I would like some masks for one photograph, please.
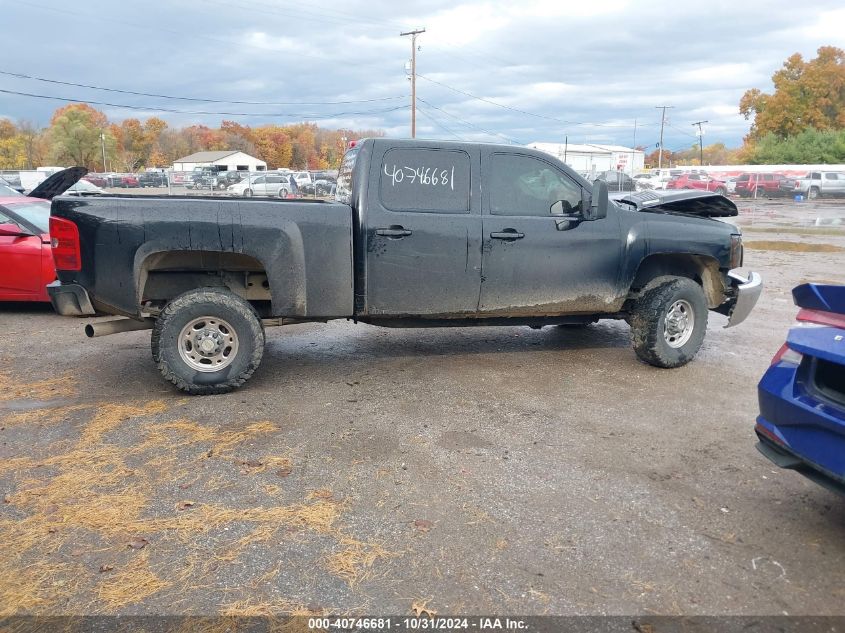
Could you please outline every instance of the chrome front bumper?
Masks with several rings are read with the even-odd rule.
[[[728,316],[728,322],[725,327],[731,327],[742,323],[749,315],[755,306],[761,294],[763,287],[762,277],[758,273],[750,272],[747,279],[734,272],[729,272],[727,275],[736,294],[726,305],[726,310],[718,310]]]

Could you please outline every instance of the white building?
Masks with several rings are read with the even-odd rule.
[[[584,174],[593,174],[603,171],[622,171],[632,176],[644,170],[644,152],[640,150],[614,145],[531,142],[527,147],[543,151],[559,159],[577,172]]]
[[[221,171],[264,171],[267,167],[266,162],[250,156],[242,151],[204,151],[195,153],[177,160],[173,165],[173,171],[190,172],[196,167],[215,166]]]

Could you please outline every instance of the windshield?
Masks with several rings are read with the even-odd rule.
[[[19,192],[6,184],[0,183],[0,196],[8,197],[12,197],[23,196]]]
[[[26,221],[38,228],[42,232],[47,233],[49,229],[50,205],[50,201],[30,201],[30,202],[6,204],[6,208],[19,216]]]

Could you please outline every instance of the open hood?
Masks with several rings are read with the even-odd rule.
[[[41,183],[28,194],[29,197],[38,198],[49,200],[56,196],[60,195],[79,181],[84,175],[88,173],[87,169],[83,167],[71,167],[53,174]]]
[[[675,213],[705,217],[733,217],[738,215],[737,207],[732,201],[722,195],[711,192],[686,190],[673,191],[655,190],[647,190],[620,196],[611,196],[615,199],[634,205],[638,211],[662,213]]]
[[[795,304],[799,307],[808,309],[834,313],[845,314],[845,285],[824,285],[811,283],[807,283],[795,287],[792,292]]]

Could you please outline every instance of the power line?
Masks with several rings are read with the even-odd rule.
[[[416,75],[427,81],[476,100],[486,103],[521,114],[537,118],[549,120],[567,125],[595,127],[618,128],[630,128],[630,125],[618,124],[606,124],[570,121],[551,116],[534,113],[509,106],[462,90],[422,75]]]
[[[687,132],[670,124],[671,123],[666,123],[667,126],[670,127],[680,133],[691,138],[697,139],[696,135]]]
[[[420,107],[419,112],[422,114],[438,127],[445,131],[457,139],[462,141],[467,140],[458,134],[453,130],[440,122],[424,109]]]
[[[418,98],[418,101],[458,121],[467,126],[471,127],[491,136],[497,136],[504,139],[513,144],[523,145],[523,143],[499,133],[487,130],[467,121],[440,108],[428,102],[421,98]]]
[[[207,98],[185,97],[162,94],[140,92],[51,79],[14,72],[0,70],[0,74],[16,78],[43,82],[53,84],[69,86],[130,95],[194,102],[229,104],[246,105],[277,105],[281,106],[292,105],[339,105],[361,103],[368,103],[401,99],[407,98],[407,95],[367,99],[355,100],[300,102],[275,102],[232,100],[224,100]]]
[[[350,112],[343,112],[327,114],[279,113],[260,113],[226,112],[181,110],[146,106],[140,106],[124,104],[118,104],[77,98],[73,99],[64,97],[37,94],[0,89],[0,93],[43,99],[54,100],[72,103],[85,103],[112,107],[151,112],[163,112],[180,114],[228,116],[261,117],[282,117],[319,120],[317,119],[328,119],[345,116],[380,114],[406,109],[407,105],[397,106],[385,109]]]

